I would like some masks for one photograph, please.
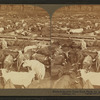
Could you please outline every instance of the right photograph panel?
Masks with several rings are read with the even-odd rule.
[[[51,49],[52,53],[51,58],[51,68],[52,84],[52,88],[55,88],[60,89],[58,88],[65,89],[96,89],[100,88],[100,79],[99,81],[100,73],[100,12],[99,14],[100,9],[100,5],[69,5],[65,6],[56,10],[52,17],[51,40]]]

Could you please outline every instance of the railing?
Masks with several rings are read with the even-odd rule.
[[[69,38],[74,39],[83,39],[92,40],[96,40],[94,39],[100,40],[100,38],[96,36],[92,36],[82,35],[68,35],[61,33],[61,34],[52,33],[54,34],[50,37],[53,39],[65,39]],[[56,36],[54,35],[56,34]]]
[[[24,40],[31,40],[29,41],[36,40],[44,41],[42,40],[46,41],[50,41],[50,38],[48,37],[35,37],[23,36],[18,36],[6,35],[0,35],[1,40],[2,38],[9,39],[13,40],[17,38],[17,39]]]

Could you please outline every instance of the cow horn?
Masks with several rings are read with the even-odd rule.
[[[82,77],[80,76],[78,77],[76,78],[78,79]]]

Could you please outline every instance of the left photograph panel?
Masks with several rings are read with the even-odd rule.
[[[38,88],[49,88],[51,87],[51,83],[50,76],[51,78],[50,72],[51,68],[50,70],[50,20],[48,12],[44,9],[40,7],[33,5],[25,5],[19,4],[21,5],[0,5],[0,88],[3,89],[14,89],[33,88],[31,89]]]

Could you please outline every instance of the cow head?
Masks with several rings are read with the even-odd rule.
[[[28,67],[26,66],[30,67],[30,61],[29,60],[25,60],[23,63],[23,67]]]

